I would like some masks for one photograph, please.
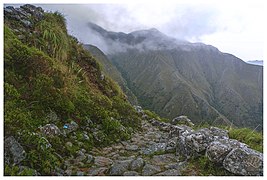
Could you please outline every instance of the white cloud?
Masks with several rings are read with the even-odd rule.
[[[86,23],[90,21],[97,24],[110,31],[131,32],[131,31],[155,27],[164,33],[170,36],[195,42],[200,41],[218,47],[221,51],[231,53],[239,57],[244,60],[263,59],[263,43],[264,29],[262,24],[264,23],[264,7],[261,1],[253,0],[255,1],[215,1],[206,1],[198,3],[185,1],[178,3],[160,3],[152,2],[141,4],[132,3],[130,4],[84,4],[80,5],[66,4],[41,5],[46,9],[57,10],[65,14],[67,19],[69,31],[81,41],[85,43],[90,42],[90,38],[94,38],[88,32],[86,28]]]

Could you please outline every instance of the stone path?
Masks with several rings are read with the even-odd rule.
[[[169,133],[161,130],[146,121],[142,121],[142,131],[134,134],[130,140],[121,142],[102,149],[98,148],[93,148],[92,152],[86,152],[81,149],[75,158],[65,161],[66,170],[64,171],[63,175],[72,175],[107,176],[112,175],[119,176],[149,176],[153,175],[164,176],[179,176],[183,164],[176,159],[178,159],[175,155],[175,148],[168,148],[169,137]]]

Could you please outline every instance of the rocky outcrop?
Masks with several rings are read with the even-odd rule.
[[[4,141],[4,155],[5,163],[10,164],[18,164],[26,158],[26,154],[23,148],[16,140],[13,136],[9,136],[11,137],[7,137]]]
[[[166,129],[170,130],[170,134],[173,136],[178,135],[178,139],[176,145],[176,151],[178,158],[184,160],[188,159],[193,156],[201,156],[204,151],[206,156],[212,161],[222,165],[225,169],[234,174],[248,176],[252,175],[259,176],[263,175],[263,154],[259,152],[249,148],[246,144],[240,142],[234,139],[229,139],[228,132],[225,130],[215,127],[200,129],[195,131],[185,126],[179,126],[171,125],[167,123],[157,122],[154,119],[149,121],[154,125],[158,126],[166,130]]]

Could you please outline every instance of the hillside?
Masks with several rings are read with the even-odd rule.
[[[74,155],[78,149],[84,149],[88,151],[96,146],[105,146],[121,140],[125,140],[129,138],[131,133],[139,128],[141,124],[140,118],[135,110],[126,99],[126,97],[117,84],[107,76],[102,76],[101,64],[87,51],[83,47],[75,38],[67,34],[66,26],[64,17],[58,13],[46,13],[40,8],[30,5],[25,5],[16,9],[12,7],[6,7],[4,11],[4,95],[4,136],[6,140],[13,142],[13,138],[17,139],[27,153],[22,164],[30,167],[42,174],[51,174],[55,167],[59,167],[65,157]],[[8,156],[5,156],[5,162],[10,165],[14,163],[9,161]],[[71,142],[72,146],[68,147],[67,142]]]
[[[171,38],[154,29],[137,31],[127,34],[107,31],[97,25],[89,23],[89,31],[97,35],[98,47],[103,50],[121,73],[127,84],[131,90],[136,96],[141,106],[154,111],[164,117],[172,119],[178,114],[182,115],[186,113],[194,123],[200,123],[207,122],[211,124],[223,124],[228,125],[232,124],[239,127],[246,127],[262,129],[263,120],[262,116],[263,86],[263,67],[250,65],[233,55],[221,52],[215,47],[199,43],[191,43]]]

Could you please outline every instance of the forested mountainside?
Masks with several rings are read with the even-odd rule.
[[[89,23],[89,32],[97,36],[98,42],[94,42],[101,48],[102,47],[107,56],[117,68],[127,82],[128,87],[136,96],[141,106],[154,111],[164,117],[173,118],[179,114],[181,115],[186,114],[196,123],[200,123],[207,122],[213,124],[232,124],[239,127],[246,127],[262,129],[263,115],[263,67],[247,64],[240,59],[230,54],[220,52],[217,48],[207,45],[199,43],[191,43],[174,39],[167,36],[155,29],[136,31],[128,34],[112,32],[106,30],[94,24]]]

